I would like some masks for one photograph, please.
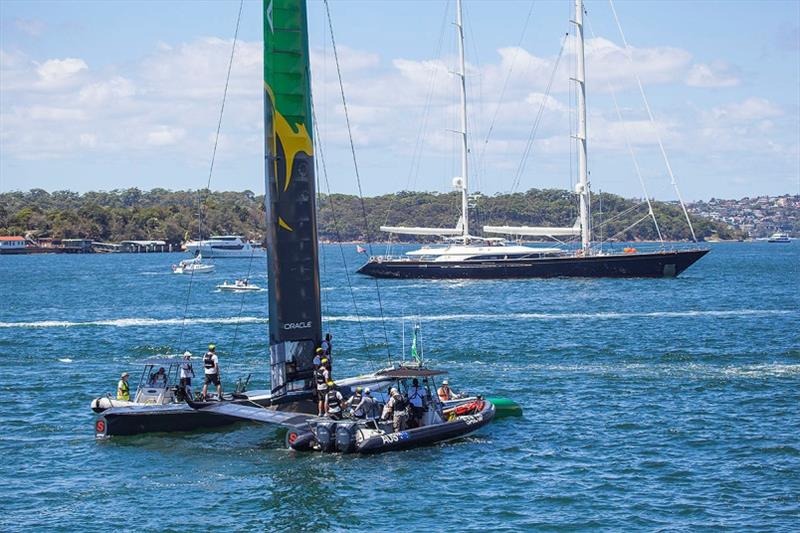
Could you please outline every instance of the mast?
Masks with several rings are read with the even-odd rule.
[[[587,133],[586,128],[585,73],[584,41],[583,26],[583,0],[575,0],[575,12],[576,40],[577,70],[575,80],[577,88],[578,128],[576,137],[578,142],[578,161],[579,181],[576,187],[576,192],[579,196],[580,202],[580,215],[582,250],[585,256],[589,254],[591,245],[591,208],[590,185],[588,180],[587,161]]]
[[[306,5],[305,0],[263,0],[264,49],[265,199],[269,286],[269,321],[271,377],[273,401],[288,394],[310,391],[312,387],[314,349],[321,343],[321,320],[313,150],[309,53]]]
[[[467,119],[465,69],[464,35],[462,17],[462,0],[457,0],[456,17],[456,27],[458,32],[459,52],[459,64],[460,70],[455,74],[459,77],[460,85],[461,125],[461,131],[459,132],[461,136],[461,180],[460,187],[462,195],[462,234],[464,239],[464,243],[468,244],[469,230],[468,203],[468,168]]]

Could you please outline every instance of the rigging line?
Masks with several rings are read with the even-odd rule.
[[[467,137],[468,147],[473,144],[471,140],[475,137],[474,132],[482,130],[483,108],[483,76],[481,62],[476,38],[468,9],[463,9],[463,26],[469,37],[466,41],[467,45],[471,47],[477,74],[472,76],[466,76],[466,64],[464,69],[465,83],[469,84],[469,94],[478,94],[477,104],[469,105],[467,109],[468,118],[467,122],[473,126],[471,132],[468,128]],[[482,176],[477,152],[473,155],[472,150],[468,148],[467,156],[470,161],[472,171],[470,189],[474,191],[480,191]]]
[[[649,214],[645,214],[644,216],[633,223],[624,229],[616,233],[612,236],[607,238],[606,241],[610,241],[619,235],[620,235],[628,231],[645,220],[649,217]]]
[[[645,204],[645,202],[639,202],[631,207],[624,210],[620,212],[603,222],[604,225],[623,216],[627,215],[627,214],[636,210],[641,206]]]
[[[415,187],[419,174],[425,137],[428,129],[427,127],[430,115],[432,101],[439,70],[438,66],[433,66],[423,112],[423,115],[412,152],[411,161],[411,165],[406,182],[406,189],[411,191]],[[447,17],[449,9],[449,0],[445,6],[444,15],[441,22],[439,38],[434,57],[441,58],[441,51],[444,38],[444,29],[446,25]],[[396,193],[390,200],[386,212],[386,216],[384,220],[384,225],[389,225],[389,218],[397,198]]]
[[[369,251],[369,255],[373,256],[367,215],[354,144],[346,99],[343,84],[337,48],[336,46],[328,0],[324,0],[325,8],[330,31],[330,35],[337,73],[350,146],[357,183],[366,239],[366,243]],[[379,286],[378,279],[374,278],[382,326],[386,345],[387,355],[391,364],[391,353]]]
[[[495,108],[484,142],[481,148],[481,153],[479,159],[479,164],[483,163],[486,149],[493,131],[498,114],[511,76],[523,41],[535,6],[535,0],[533,0],[525,20],[522,32],[518,40],[513,57],[503,84],[496,107]]]
[[[628,131],[627,124],[624,120],[617,100],[616,92],[608,79],[607,84],[612,97],[617,116],[619,121],[623,126],[623,134],[627,148],[634,164],[635,170],[645,196],[650,216],[651,216],[660,242],[662,246],[665,244],[654,212],[647,188],[637,159],[632,145]],[[593,39],[597,39],[592,25],[591,20],[587,15],[586,19]]]
[[[241,315],[242,315],[245,295],[247,291],[241,291],[240,300],[240,305],[239,310],[236,316],[237,318],[234,328],[234,332],[230,350],[231,354],[235,351],[235,347],[236,347]],[[251,254],[248,262],[247,277],[245,278],[249,284],[249,279],[251,274],[252,264],[255,253],[255,249],[251,246]]]
[[[210,187],[221,127],[227,95],[234,56],[239,31],[244,0],[240,0],[236,24],[227,71],[226,78],[220,110],[208,175],[206,189],[210,193]],[[194,275],[194,270],[192,270],[190,276],[184,308],[184,313],[181,328],[178,346],[183,344],[184,334]],[[202,243],[202,215],[204,202],[202,192],[198,198],[198,238],[200,243]]]
[[[512,193],[516,191],[518,187],[534,142],[539,128],[547,101],[549,97],[558,67],[563,54],[569,33],[566,33],[561,45],[560,50],[555,62],[550,77],[535,120],[532,126],[522,158],[518,166],[514,179],[512,187]]]
[[[661,136],[657,127],[639,75],[635,68],[630,47],[627,41],[615,8],[613,0],[609,0],[611,10],[625,48],[627,58],[633,72],[650,121],[656,136],[660,150],[669,174],[672,185],[675,191],[687,222],[694,242],[698,241],[686,207],[679,189],[662,141]]]
[[[319,158],[315,158],[315,166],[318,160],[322,170],[322,175],[324,179],[328,196],[327,197],[331,212],[336,240],[340,253],[344,267],[345,275],[357,322],[362,338],[364,349],[368,356],[371,369],[375,371],[375,364],[371,357],[369,357],[369,347],[359,309],[357,303],[349,272],[349,268],[347,262],[342,242],[341,234],[339,228],[339,221],[337,216],[333,199],[331,194],[324,154],[322,148],[321,143],[318,139],[316,142],[316,148],[319,154]],[[319,130],[317,124],[314,105],[312,100],[312,119],[316,133],[319,139]]]
[[[320,184],[320,172],[319,163],[316,157],[313,158],[316,200],[317,219],[318,232],[317,243],[318,259],[321,263],[319,275],[320,290],[321,318],[321,326],[324,331],[325,327],[325,317],[327,314],[326,301],[323,290],[322,283],[322,278],[327,272],[325,259],[321,251],[321,244],[319,241],[319,228],[321,219],[320,215],[322,211],[321,207],[322,203],[322,196]],[[321,139],[319,139],[319,128],[318,128],[312,112],[312,121],[314,129],[312,132],[316,143],[321,144]]]
[[[339,228],[339,223],[331,193],[327,172],[327,169],[321,144],[318,139],[315,146],[320,156],[314,160],[319,159],[322,170],[322,174],[325,182],[328,195],[328,201],[332,214],[334,231],[342,258],[346,279],[353,304],[354,309],[364,345],[366,351],[368,348],[368,344],[352,284],[346,259],[343,248],[341,236]],[[314,103],[312,101],[312,119],[317,137],[319,136],[319,131],[316,119]]]

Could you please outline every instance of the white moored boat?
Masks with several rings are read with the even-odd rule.
[[[185,249],[193,254],[199,252],[204,256],[208,258],[238,258],[265,257],[265,250],[261,245],[245,240],[242,236],[232,235],[223,235],[219,236],[211,236],[209,239],[197,241],[189,241],[185,243]]]
[[[251,283],[246,279],[238,279],[233,283],[229,284],[226,279],[222,284],[216,286],[217,289],[222,291],[245,292],[257,292],[263,290],[260,286]]]
[[[202,263],[202,255],[200,254],[193,258],[180,261],[177,265],[172,265],[173,273],[178,274],[211,273],[216,267],[212,264]]]
[[[770,236],[768,240],[769,243],[790,243],[791,241],[788,234],[786,233],[777,232]]]

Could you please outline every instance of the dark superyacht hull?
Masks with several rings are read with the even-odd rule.
[[[598,278],[602,277],[619,278],[650,278],[675,277],[709,252],[706,248],[686,251],[668,251],[648,253],[635,253],[589,256],[571,256],[525,259],[444,262],[440,261],[394,260],[378,260],[372,259],[359,269],[358,273],[378,278],[415,279],[485,279],[575,277]]]

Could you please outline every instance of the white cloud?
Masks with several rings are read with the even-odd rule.
[[[27,108],[27,117],[35,121],[69,121],[84,120],[86,117],[85,113],[79,109],[67,108],[39,105],[35,105]]]
[[[88,133],[80,134],[79,139],[80,145],[86,147],[91,148],[95,148],[97,145],[97,136],[93,134]]]
[[[125,152],[145,159],[166,150],[193,165],[206,165],[212,147],[230,52],[231,40],[208,38],[175,44],[158,43],[148,56],[124,68],[112,65],[96,70],[78,58],[50,59],[38,64],[24,54],[0,50],[3,105],[0,114],[4,154],[19,158],[52,158]],[[440,172],[448,185],[457,153],[456,136],[451,132],[460,126],[453,56],[434,59],[383,58],[373,53],[340,46],[340,59],[358,156],[400,175],[412,164],[409,157],[419,145],[427,162],[423,174]],[[555,56],[539,56],[524,48],[504,47],[489,61],[467,65],[472,163],[494,181],[487,186],[500,188],[515,169],[541,105],[545,105],[529,168],[562,162],[568,171],[570,119],[569,65],[575,62],[566,49],[549,96],[544,91],[555,64]],[[786,110],[758,96],[708,109],[689,109],[678,95],[670,99],[668,110],[653,101],[659,132],[671,151],[699,153],[738,149],[772,154],[780,142]],[[655,131],[641,108],[632,72],[625,50],[608,39],[590,39],[587,49],[590,143],[593,161],[625,150],[624,132],[637,147],[655,143]],[[262,148],[262,42],[237,42],[217,161],[256,157]],[[735,75],[724,63],[693,64],[690,52],[672,47],[632,48],[634,67],[646,85],[664,84],[677,93],[693,82],[698,94],[705,88],[730,86]],[[348,163],[349,145],[332,54],[312,49],[312,67],[317,120],[326,156]],[[618,90],[627,123],[618,123],[606,91],[609,83]],[[489,145],[483,145],[490,120],[497,116]],[[502,101],[499,97],[512,61],[515,65]],[[437,182],[419,185],[427,189],[442,185]]]
[[[742,81],[737,76],[730,72],[730,67],[724,63],[717,62],[710,64],[693,64],[686,77],[686,84],[693,87],[700,87],[709,88],[738,86]]]
[[[743,123],[778,117],[783,115],[783,111],[777,106],[766,99],[757,97],[751,97],[743,101],[713,108],[710,113],[709,120],[722,121],[732,123]]]
[[[156,129],[147,133],[146,140],[147,144],[154,146],[161,146],[174,145],[184,138],[186,131],[181,128],[175,128],[163,125],[159,125]]]
[[[132,81],[120,76],[115,76],[111,79],[89,84],[80,89],[79,96],[80,101],[96,105],[102,104],[114,99],[126,98],[134,95],[136,91]]]
[[[19,18],[14,21],[16,28],[32,37],[38,37],[42,35],[46,28],[46,24],[42,21],[37,19],[23,19]]]
[[[51,89],[60,88],[78,81],[76,79],[81,72],[88,70],[88,66],[82,59],[76,58],[66,58],[64,59],[50,59],[38,65],[36,71],[39,77],[37,86],[46,89]]]

